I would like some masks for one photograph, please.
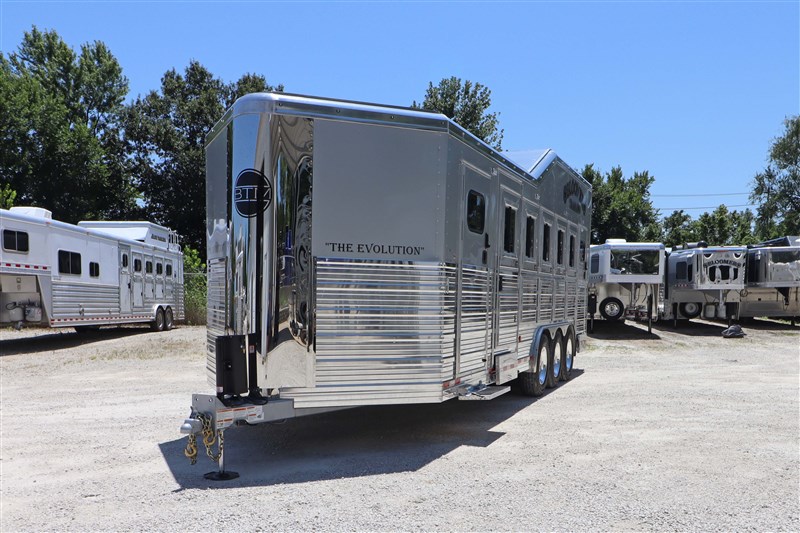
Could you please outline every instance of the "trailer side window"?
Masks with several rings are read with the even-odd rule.
[[[134,271],[137,272],[141,272],[142,270],[142,264],[140,259],[134,259]]]
[[[59,273],[81,275],[81,255],[78,253],[68,251],[60,250],[58,252],[58,263]]]
[[[8,230],[3,230],[2,241],[2,246],[4,250],[23,253],[27,253],[29,250],[29,238],[28,233],[20,231]]]
[[[128,255],[129,254],[123,254],[122,257],[122,267],[128,267],[129,262]]]
[[[526,235],[525,256],[529,258],[533,257],[534,252],[535,248],[534,244],[535,226],[535,218],[528,216],[526,219]]]
[[[590,273],[595,274],[599,272],[599,258],[600,260],[599,254],[595,254],[597,253],[591,255],[590,260]]]
[[[470,189],[468,196],[467,205],[467,219],[468,229],[475,233],[481,234],[484,232],[485,222],[485,198],[482,194]]]
[[[574,268],[575,264],[575,237],[572,235],[570,235],[569,242],[569,266]]]
[[[512,207],[507,206],[505,209],[504,234],[504,251],[508,253],[514,253],[515,249],[515,232],[516,210]]]
[[[152,261],[146,261],[145,264],[145,272],[148,274],[152,274],[153,270],[153,265]]]
[[[686,261],[681,261],[676,263],[676,279],[684,280],[687,279],[687,265]]]
[[[166,267],[166,276],[172,276],[173,270],[171,262],[167,262]]]
[[[89,269],[90,277],[99,277],[100,274],[99,263],[95,262],[90,262],[89,265]]]
[[[558,230],[557,235],[557,262],[560,266],[563,264],[564,254],[564,230]]]
[[[162,275],[163,273],[163,264],[159,262],[160,263],[156,263],[156,274],[158,275]]]
[[[550,261],[550,240],[551,226],[545,222],[543,229],[543,236],[542,261]]]
[[[585,239],[584,241],[583,238],[580,242],[580,248],[579,252],[580,254],[579,260],[582,264],[585,261],[586,247]]]

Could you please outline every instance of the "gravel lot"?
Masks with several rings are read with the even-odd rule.
[[[133,328],[107,330],[84,339],[69,331],[0,331],[0,435],[1,531],[84,530],[617,530],[800,530],[800,328],[761,321],[745,325],[746,338],[722,339],[720,325],[700,321],[680,328],[657,327],[652,338],[642,326],[599,324],[576,361],[577,377],[537,400],[509,394],[489,402],[449,402],[438,405],[360,408],[226,432],[226,464],[242,476],[224,484],[205,480],[202,473],[215,469],[205,456],[192,468],[181,452],[186,442],[178,433],[194,392],[209,392],[204,373],[204,328],[182,327],[166,334]]]

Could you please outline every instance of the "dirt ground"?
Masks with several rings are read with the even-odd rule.
[[[242,476],[230,482],[206,481],[202,474],[215,468],[204,456],[192,467],[183,455],[185,440],[178,433],[194,392],[210,392],[204,372],[205,329],[185,326],[163,334],[135,328],[111,329],[83,338],[70,331],[0,332],[0,530],[5,531],[243,530],[572,530],[800,530],[800,328],[764,321],[744,325],[745,339],[722,339],[722,325],[699,321],[678,329],[658,325],[651,337],[641,325],[599,323],[576,360],[576,378],[536,400],[511,394],[489,401],[352,409],[226,432],[226,464]]]

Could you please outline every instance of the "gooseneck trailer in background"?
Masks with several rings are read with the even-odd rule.
[[[749,247],[747,251],[747,277],[746,290],[742,292],[740,316],[749,318],[762,316],[784,318],[789,318],[794,322],[800,319],[800,236],[787,236],[768,241]]]
[[[213,394],[196,394],[182,432],[189,435],[186,455],[196,458],[199,435],[221,467],[212,477],[229,478],[222,465],[222,432],[229,427],[357,406],[441,402],[451,399],[486,400],[507,392],[515,379],[525,393],[536,395],[570,377],[575,356],[585,330],[587,285],[585,265],[591,213],[591,186],[553,152],[545,151],[527,172],[442,115],[411,109],[264,92],[239,98],[208,135],[206,147],[209,280],[207,370]],[[215,455],[209,446],[219,439],[220,451]]]
[[[27,325],[74,328],[79,331],[112,324],[149,323],[156,330],[171,329],[175,321],[184,319],[183,292],[183,258],[177,234],[164,227],[147,222],[81,222],[75,225],[53,220],[50,212],[42,208],[14,207],[9,210],[0,210],[0,228],[2,247],[0,254],[0,325],[12,325],[18,328]]]

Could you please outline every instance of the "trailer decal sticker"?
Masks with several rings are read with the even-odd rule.
[[[234,190],[234,202],[236,210],[240,215],[247,218],[251,218],[257,215],[259,211],[259,206],[264,211],[271,205],[272,197],[272,187],[267,177],[260,171],[253,169],[246,169],[239,174],[236,180],[236,184]],[[262,189],[261,198],[259,198],[259,189]]]
[[[326,242],[324,245],[329,248],[331,252],[364,253],[382,255],[421,255],[425,248],[422,246],[398,245],[393,245],[374,243],[354,243],[332,242]]]

